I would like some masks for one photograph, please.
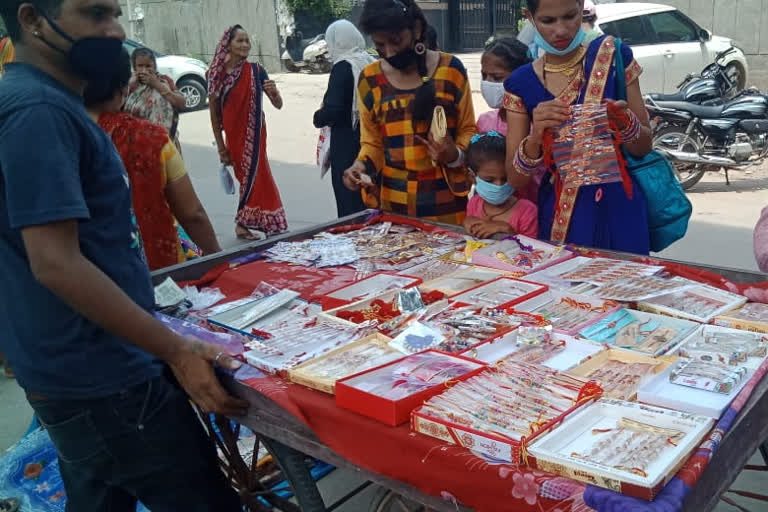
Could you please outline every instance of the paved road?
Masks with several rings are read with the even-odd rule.
[[[335,218],[335,207],[329,178],[321,182],[314,160],[317,131],[311,123],[313,113],[321,102],[327,79],[326,75],[279,74],[274,76],[285,100],[285,108],[278,112],[268,104],[266,111],[268,133],[268,153],[273,172],[283,198],[291,230]],[[694,215],[687,237],[663,253],[666,257],[709,264],[756,270],[752,250],[751,233],[761,208],[768,203],[768,170],[762,168],[749,175],[734,173],[732,185],[728,188],[722,175],[710,174],[689,194],[694,206]],[[236,244],[232,220],[236,201],[234,197],[223,195],[218,182],[218,167],[207,111],[200,111],[182,116],[181,133],[185,159],[199,194],[213,221],[221,241],[226,247]],[[467,68],[474,91],[474,102],[478,113],[488,109],[479,94],[480,72],[479,54],[461,55]]]

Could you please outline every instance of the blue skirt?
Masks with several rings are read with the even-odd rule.
[[[645,195],[633,178],[633,196],[631,200],[627,197],[621,182],[617,182],[599,185],[582,186],[579,190],[566,242],[581,246],[646,255],[650,253],[650,239]],[[545,175],[539,190],[539,239],[550,240],[555,208],[555,187]]]

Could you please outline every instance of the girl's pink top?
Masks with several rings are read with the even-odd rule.
[[[533,238],[538,238],[538,213],[537,206],[530,201],[523,199],[519,199],[513,208],[509,220],[509,224],[516,233]],[[484,208],[485,202],[477,193],[469,201],[467,208],[467,216],[486,219]]]
[[[755,228],[753,236],[754,240],[754,253],[759,267],[762,272],[768,272],[768,206],[762,210],[760,218]]]
[[[477,126],[478,133],[487,133],[491,131],[495,131],[501,135],[506,137],[508,128],[506,123],[500,118],[498,109],[496,109],[482,114],[478,117]]]

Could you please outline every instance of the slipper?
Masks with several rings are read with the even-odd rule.
[[[240,228],[246,231],[239,231],[236,228],[236,235],[237,239],[251,241],[258,241],[266,239],[266,235],[260,231],[254,230],[247,228],[241,226]]]
[[[19,499],[13,498],[8,499],[4,499],[0,500],[0,512],[18,512],[20,508],[21,503]]]

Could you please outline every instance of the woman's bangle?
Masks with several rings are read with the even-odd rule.
[[[526,144],[528,140],[528,136],[522,140],[516,153],[513,166],[516,172],[524,176],[529,177],[533,175],[540,168],[543,163],[543,155],[537,158],[531,158],[526,153]]]
[[[641,124],[637,116],[631,111],[629,111],[628,124],[620,131],[620,135],[623,143],[630,143],[635,141],[640,138],[641,134]]]

